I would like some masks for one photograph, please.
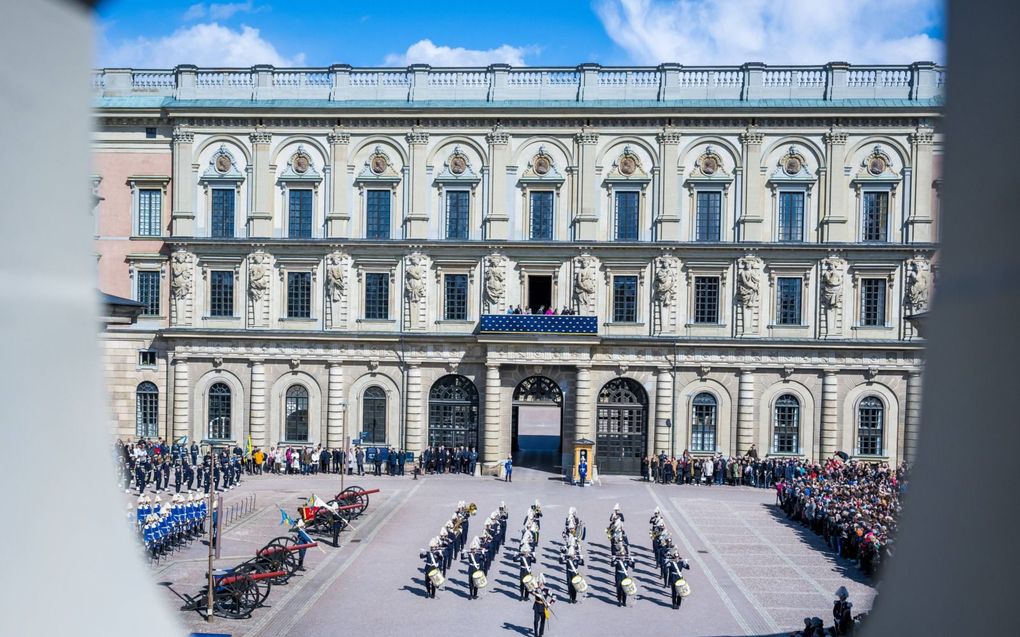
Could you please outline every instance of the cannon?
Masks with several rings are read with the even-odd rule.
[[[345,510],[354,512],[352,517],[358,517],[368,508],[369,502],[369,495],[380,492],[380,489],[376,489],[366,490],[357,486],[351,486],[338,493],[331,502],[335,502],[340,505]]]
[[[340,505],[336,500],[331,500],[324,506],[304,506],[298,508],[299,516],[307,530],[321,533],[332,532],[334,524],[338,524],[340,532],[349,526],[349,520],[356,516],[360,505],[356,504]]]
[[[212,614],[229,619],[243,619],[249,617],[256,608],[260,607],[268,596],[272,581],[287,574],[283,571],[253,572],[251,565],[243,564],[236,568],[217,571],[213,571]],[[208,586],[204,587],[197,595],[191,596],[179,593],[173,589],[169,582],[161,583],[185,602],[181,610],[208,613]]]

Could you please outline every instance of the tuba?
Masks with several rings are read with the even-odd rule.
[[[473,503],[468,504],[467,511],[470,516],[474,516],[477,512],[477,508],[476,504],[472,502]]]

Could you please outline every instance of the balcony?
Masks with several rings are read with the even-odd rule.
[[[596,316],[558,315],[497,314],[495,315],[481,315],[480,328],[480,333],[536,333],[596,335],[598,331],[598,321]]]

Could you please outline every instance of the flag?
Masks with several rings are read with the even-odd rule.
[[[283,524],[292,525],[294,524],[292,520],[284,509],[281,506],[280,511],[281,515],[281,519],[279,524]]]
[[[246,454],[246,457],[251,457],[252,452],[253,450],[252,439],[250,433],[247,438]]]
[[[180,445],[184,445],[186,444],[188,440],[188,436],[186,435],[178,439],[176,444]]]
[[[315,496],[316,495],[312,494],[308,501],[308,507],[324,507],[328,504]]]

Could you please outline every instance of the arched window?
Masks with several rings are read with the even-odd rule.
[[[429,446],[457,446],[478,447],[478,392],[474,385],[468,378],[458,375],[447,375],[436,381],[431,388],[429,398]]]
[[[716,452],[717,408],[717,400],[712,394],[704,392],[696,395],[692,402],[691,431],[691,449],[695,452]]]
[[[774,409],[773,432],[773,452],[778,453],[799,453],[799,438],[800,404],[795,396],[785,393],[776,400]]]
[[[153,382],[142,382],[137,386],[136,393],[136,437],[156,437],[158,433],[158,389]]]
[[[285,408],[285,440],[289,441],[302,442],[308,441],[308,391],[303,385],[293,385],[286,391]]]
[[[208,422],[209,438],[215,440],[231,439],[231,390],[225,383],[219,382],[210,386],[208,397]]]
[[[858,448],[857,453],[861,455],[882,455],[883,451],[884,416],[884,405],[878,397],[868,396],[861,401],[858,408]]]
[[[647,395],[641,384],[631,378],[616,378],[605,384],[600,391],[597,400],[596,445],[596,461],[601,473],[640,473],[641,458],[647,453],[646,447]]]
[[[386,443],[387,399],[385,390],[378,386],[371,386],[365,390],[362,401],[363,412],[362,417],[362,431],[367,434],[367,438],[362,441],[363,443],[382,444]]]

